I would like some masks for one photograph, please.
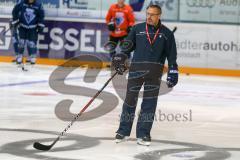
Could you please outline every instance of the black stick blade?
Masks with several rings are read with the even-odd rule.
[[[34,148],[38,150],[47,151],[51,149],[52,145],[44,145],[38,142],[35,142],[33,145]]]
[[[22,67],[22,71],[23,71],[27,72],[28,70],[26,68]]]

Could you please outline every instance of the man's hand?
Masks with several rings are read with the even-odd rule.
[[[10,29],[16,29],[18,27],[19,23],[20,22],[16,21],[11,20],[10,19],[9,24]]]
[[[114,68],[118,74],[123,75],[123,74],[127,69],[127,55],[123,53],[119,53],[121,54],[117,54],[112,57],[112,64]]]
[[[168,71],[167,78],[167,82],[168,88],[171,88],[175,86],[178,82],[178,66],[176,65],[170,65]]]
[[[127,30],[127,34],[128,33],[131,31],[132,27],[133,26],[128,26]]]

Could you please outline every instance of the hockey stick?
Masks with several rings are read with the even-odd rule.
[[[103,90],[108,84],[117,74],[117,72],[115,72],[108,80],[104,85],[92,98],[83,108],[74,118],[71,122],[59,135],[52,143],[51,145],[44,145],[38,142],[35,142],[33,145],[34,148],[39,150],[46,151],[50,150],[59,140],[67,131],[73,124],[83,113],[90,105]]]
[[[174,33],[177,29],[177,27],[175,26],[172,31]]]

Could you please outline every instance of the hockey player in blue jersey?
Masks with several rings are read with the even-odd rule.
[[[12,36],[12,40],[14,52],[16,57],[12,60],[12,62],[16,62],[17,57],[18,53],[18,29],[12,26],[12,20],[10,20],[10,28]]]
[[[21,64],[23,60],[24,48],[25,44],[27,44],[27,47],[30,58],[30,63],[35,65],[36,61],[37,47],[38,33],[39,33],[43,32],[44,26],[45,26],[43,22],[44,20],[44,12],[42,4],[39,3],[35,0],[23,0],[16,4],[16,6],[14,7],[12,12],[13,20],[12,24],[14,28],[18,27],[19,35],[18,54],[16,60],[16,64]]]

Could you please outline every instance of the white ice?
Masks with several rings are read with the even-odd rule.
[[[114,142],[115,131],[117,130],[119,122],[119,116],[123,102],[119,97],[111,82],[104,90],[104,93],[108,92],[113,98],[107,97],[103,98],[106,104],[117,103],[117,106],[110,112],[96,118],[76,122],[68,131],[65,135],[51,150],[46,152],[35,150],[32,146],[34,142],[38,141],[44,144],[50,144],[58,135],[71,121],[63,121],[59,116],[67,115],[66,111],[62,111],[56,115],[56,105],[65,98],[73,101],[70,112],[76,114],[83,108],[91,98],[83,95],[74,95],[58,93],[49,86],[49,78],[53,71],[57,68],[53,66],[45,66],[37,65],[32,68],[28,66],[29,72],[24,72],[12,64],[4,63],[0,63],[0,160],[31,160],[36,159],[53,160],[94,160],[98,159],[111,160],[209,160],[240,160],[240,78],[234,77],[201,76],[197,75],[188,75],[181,74],[178,85],[172,91],[165,95],[159,96],[155,122],[152,131],[152,144],[148,147],[140,146],[136,144],[135,133],[136,121],[134,124],[130,141],[118,144]],[[71,85],[75,86],[77,92],[77,87],[81,86],[97,90],[101,88],[111,75],[108,69],[102,69],[94,82],[86,83],[83,79],[86,72],[86,68],[78,68],[71,73],[65,81],[65,85]],[[96,99],[86,111],[87,112],[97,108],[104,101],[101,99]],[[187,119],[178,121],[170,119],[172,115],[185,115]],[[122,94],[125,86],[121,84],[116,86]],[[163,120],[163,114],[168,115],[168,119]],[[141,98],[137,107],[140,108]],[[66,116],[70,120],[73,118]],[[165,75],[162,80],[166,79]]]

